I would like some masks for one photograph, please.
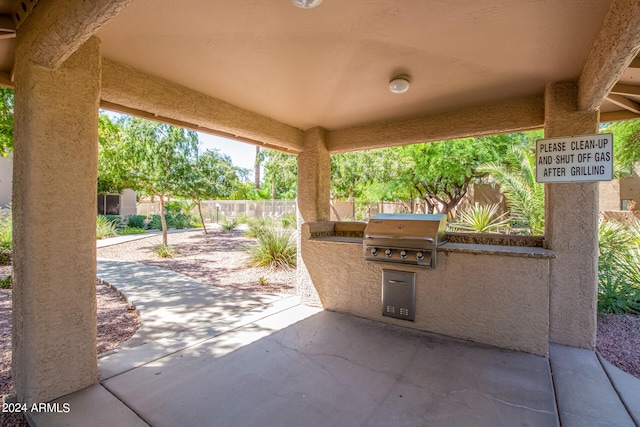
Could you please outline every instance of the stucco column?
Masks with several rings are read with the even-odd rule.
[[[551,260],[550,275],[550,341],[567,345],[586,348],[595,348],[597,307],[598,209],[598,183],[593,183],[545,184],[545,231],[548,247],[555,252],[556,258]],[[546,86],[545,93],[545,134],[546,138],[598,133],[599,112],[578,111],[577,104],[578,86],[572,83],[553,83]]]
[[[328,221],[330,217],[330,156],[326,147],[327,134],[324,129],[316,127],[305,132],[303,139],[303,148],[298,158],[298,195],[297,199],[298,211],[302,218],[303,222]]]
[[[30,62],[29,49],[21,45],[18,37],[16,53],[15,94],[15,137],[13,192],[14,243],[13,344],[13,379],[19,401],[28,403],[45,402],[96,383],[98,379],[96,343],[96,246],[95,239],[98,127],[101,63],[100,40],[93,36],[55,71]]]
[[[298,231],[297,236],[297,277],[296,284],[297,294],[301,296],[302,302],[311,305],[321,305],[319,297],[312,283],[303,259],[301,239],[309,238],[302,232],[302,224],[306,222],[325,221],[330,220],[330,176],[331,172],[330,157],[326,147],[327,134],[324,129],[316,127],[305,132],[303,139],[303,148],[298,157],[298,176],[297,215]]]

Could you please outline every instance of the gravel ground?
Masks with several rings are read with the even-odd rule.
[[[111,350],[129,339],[139,327],[140,321],[138,313],[119,293],[98,279],[96,286],[97,306],[98,310],[97,321],[97,348],[98,354]],[[12,346],[11,342],[12,324],[11,306],[12,300],[12,291],[8,289],[0,289],[0,396],[12,393],[13,389],[11,370],[11,362]],[[10,414],[0,412],[0,426],[13,427],[27,427],[26,422],[22,414]],[[0,279],[10,274],[10,267],[1,267],[0,272]]]
[[[102,248],[97,251],[98,258],[140,262],[179,272],[194,279],[214,286],[247,291],[276,294],[295,294],[295,269],[283,270],[276,270],[263,267],[257,268],[249,266],[248,256],[245,251],[255,240],[247,238],[243,230],[226,231],[214,230],[207,235],[200,231],[168,234],[168,244],[177,252],[172,258],[160,258],[153,250],[163,242],[160,235]]]
[[[640,379],[640,316],[627,315],[603,314],[598,316],[597,348],[604,358],[619,368],[633,375]]]

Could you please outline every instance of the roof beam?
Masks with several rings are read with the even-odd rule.
[[[107,59],[103,59],[101,97],[102,105],[106,108],[154,120],[224,136],[238,140],[266,146],[276,149],[297,153],[302,150],[302,131],[273,119],[241,108],[202,93],[163,79],[146,74]]]
[[[594,111],[598,109],[622,74],[636,56],[640,50],[640,0],[613,0],[605,19],[603,25],[589,54],[578,83],[578,108],[582,111]]]
[[[634,119],[640,119],[640,115],[627,110],[620,110],[622,111],[606,112],[600,112],[600,123],[622,121]]]
[[[37,64],[54,69],[58,67],[100,28],[129,4],[132,0],[67,0],[63,1],[47,1],[39,2],[18,30],[16,52],[27,57]]]
[[[329,132],[327,147],[331,154],[343,152],[436,141],[529,130],[542,128],[544,123],[544,103],[542,95],[525,98],[515,99],[500,103],[404,119],[386,121]]]
[[[635,113],[640,115],[640,104],[628,99],[621,95],[609,94],[606,99],[611,102],[627,110]]]
[[[640,68],[640,58],[637,57],[633,59],[629,65],[629,68],[637,69]]]
[[[640,86],[637,86],[625,84],[615,84],[610,93],[617,95],[623,95],[640,96]]]
[[[148,112],[127,107],[109,102],[101,99],[100,108],[115,112],[163,123],[199,132],[210,134],[237,141],[247,143],[285,152],[292,154],[292,150],[285,150],[281,147],[258,141],[227,133],[207,127],[196,125],[191,123],[153,114]],[[2,86],[2,80],[0,80],[0,86]]]

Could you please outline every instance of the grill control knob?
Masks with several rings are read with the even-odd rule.
[[[377,256],[378,253],[378,249],[376,248],[372,248],[370,252],[372,256]]]
[[[416,258],[419,260],[420,260],[424,259],[424,255],[422,251],[418,251],[416,254]]]
[[[400,254],[401,258],[406,259],[407,257],[407,251],[405,250],[401,250]]]
[[[392,251],[391,249],[387,249],[385,250],[385,254],[387,257],[391,257],[392,255]]]

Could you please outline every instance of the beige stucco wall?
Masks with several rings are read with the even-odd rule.
[[[136,194],[134,190],[128,189],[124,189],[120,197],[120,215],[123,216],[136,215],[137,213]]]
[[[13,165],[12,154],[7,158],[0,157],[0,208],[6,207],[7,205],[11,204],[12,192],[12,183]]]
[[[606,211],[615,211],[620,210],[620,180],[614,180],[610,181],[604,181],[598,183],[599,189],[599,209],[601,212]]]
[[[548,353],[549,291],[549,258],[505,255],[440,252],[436,269],[367,261],[363,259],[362,244],[310,239],[310,227],[323,226],[315,223],[302,225],[302,257],[305,261],[313,288],[324,308],[366,318],[510,349],[544,355]],[[416,321],[412,322],[381,316],[382,268],[417,272],[416,301]]]

